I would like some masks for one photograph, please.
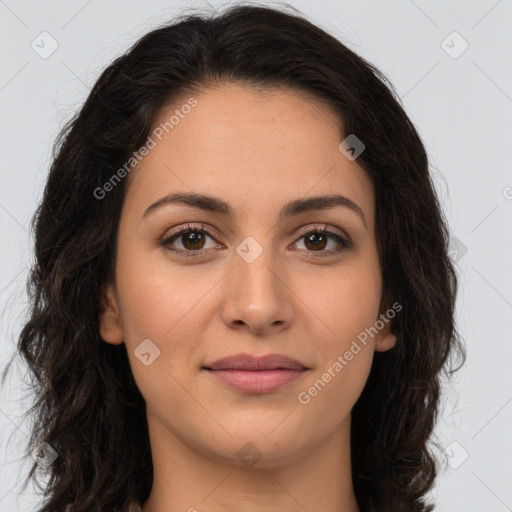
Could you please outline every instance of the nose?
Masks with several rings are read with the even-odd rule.
[[[294,309],[292,301],[294,295],[288,284],[283,267],[277,264],[270,251],[264,251],[255,260],[249,263],[237,255],[232,270],[225,276],[223,303],[221,309],[221,319],[230,329],[243,330],[260,335],[275,333],[289,328],[292,323],[294,315]]]

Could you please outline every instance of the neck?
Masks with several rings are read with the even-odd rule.
[[[333,434],[317,446],[297,448],[297,454],[280,463],[275,461],[263,464],[264,457],[251,467],[209,456],[196,447],[192,447],[179,440],[148,412],[148,419],[154,470],[153,486],[149,497],[142,507],[142,512],[175,511],[202,512],[224,512],[228,511],[245,512],[275,512],[285,510],[289,512],[317,512],[328,510],[339,512],[359,512],[352,484],[350,454],[350,414]]]

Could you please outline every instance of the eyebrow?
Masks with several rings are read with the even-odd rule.
[[[297,199],[289,202],[282,207],[279,213],[279,222],[286,217],[295,216],[306,212],[330,209],[337,207],[344,207],[351,210],[359,216],[367,229],[367,224],[363,211],[355,202],[343,195],[326,195]],[[229,204],[218,198],[211,196],[195,193],[177,193],[173,194],[169,194],[159,199],[146,208],[142,217],[144,218],[151,213],[164,206],[175,204],[188,206],[234,218],[234,213]]]

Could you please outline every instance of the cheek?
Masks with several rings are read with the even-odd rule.
[[[202,302],[219,278],[215,270],[201,271],[198,266],[180,266],[160,255],[156,259],[134,247],[131,251],[126,251],[130,256],[125,255],[118,258],[117,266],[118,290],[122,307],[121,313],[123,325],[128,333],[136,337],[153,337],[163,343],[175,333],[192,328],[197,329],[201,310],[205,308]]]
[[[143,257],[139,260],[124,258],[118,261],[118,272],[119,280],[118,291],[122,308],[121,313],[126,345],[134,378],[149,407],[154,410],[161,408],[163,413],[170,407],[184,409],[191,406],[189,392],[194,396],[198,394],[194,389],[195,383],[192,378],[197,372],[201,364],[199,349],[201,334],[204,328],[201,322],[205,315],[204,305],[201,298],[213,284],[199,280],[191,280],[186,271],[182,271],[175,266],[171,273],[170,266],[159,266],[144,264]],[[151,362],[147,366],[140,361],[141,343],[148,338],[157,349],[148,344]],[[179,383],[187,382],[187,392]]]
[[[373,261],[354,261],[345,266],[341,265],[326,272],[318,272],[313,276],[300,277],[297,281],[294,290],[304,303],[303,309],[304,313],[317,323],[327,336],[328,344],[334,346],[337,351],[341,350],[367,328],[373,325],[378,317],[381,294],[381,278],[378,267]]]
[[[315,281],[316,287],[307,287],[304,281],[301,296],[306,297],[303,313],[310,318],[309,322],[315,322],[317,326],[316,331],[311,333],[320,356],[318,367],[306,384],[307,389],[303,389],[319,407],[327,403],[339,409],[340,414],[348,413],[361,393],[370,372],[374,353],[373,338],[367,333],[377,320],[381,291],[381,281],[378,266],[367,261],[360,264],[339,268]]]
[[[299,391],[298,400],[303,405],[305,414],[317,414],[327,418],[326,423],[333,426],[343,419],[351,410],[359,397],[367,381],[372,365],[374,351],[371,345],[358,342],[348,338],[338,343],[323,347],[324,360],[315,370]],[[325,416],[326,409],[330,411],[329,416]]]
[[[180,401],[183,391],[173,376],[180,382],[185,381],[190,382],[189,387],[194,386],[194,378],[202,363],[201,344],[208,326],[218,309],[213,302],[215,295],[215,288],[224,273],[219,270],[205,267],[201,272],[200,266],[179,266],[161,258],[155,264],[147,255],[133,256],[137,253],[132,249],[130,257],[118,258],[118,292],[122,306],[121,317],[123,328],[125,332],[125,343],[130,359],[134,377],[141,391],[148,401],[154,396],[161,396],[163,389]],[[137,357],[142,342],[148,338],[159,350],[152,348],[158,356],[150,366],[144,366]]]

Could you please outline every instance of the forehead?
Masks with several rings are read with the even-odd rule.
[[[361,206],[370,223],[374,213],[374,199],[372,183],[366,172],[354,161],[348,160],[338,148],[344,137],[341,119],[329,106],[306,93],[286,88],[257,90],[249,86],[230,84],[184,96],[161,110],[151,131],[154,146],[131,174],[126,201],[135,202],[143,208],[163,195],[173,192],[198,192],[221,197],[238,209],[254,214],[259,209],[279,208],[284,202],[303,197],[339,193],[347,196]]]

